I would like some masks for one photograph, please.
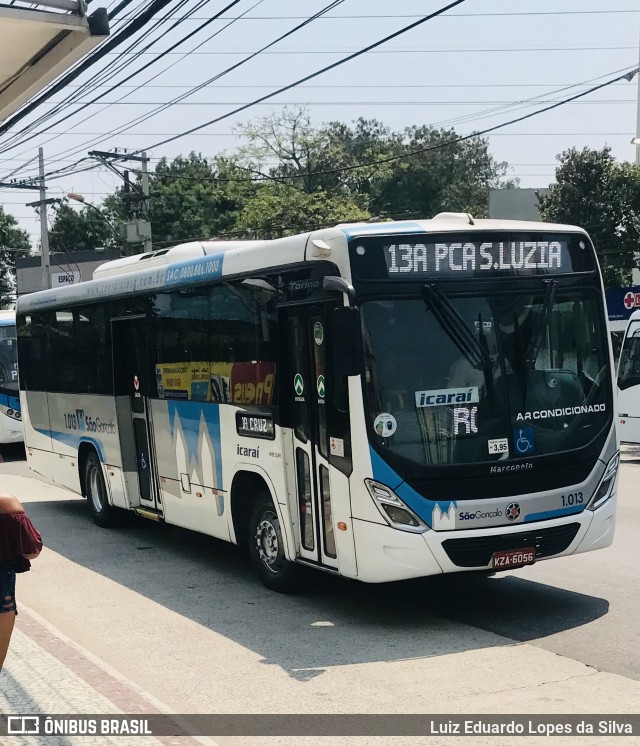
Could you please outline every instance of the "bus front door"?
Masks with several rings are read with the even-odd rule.
[[[114,357],[114,381],[116,398],[128,411],[120,412],[118,417],[121,433],[122,462],[125,473],[133,471],[137,474],[140,507],[161,510],[153,447],[152,425],[150,421],[148,399],[150,392],[150,386],[147,357],[147,340],[146,321],[144,317],[138,317],[112,321],[112,326]],[[129,423],[130,434],[123,432]]]
[[[332,509],[329,461],[329,442],[327,426],[328,409],[333,399],[326,394],[329,377],[326,373],[328,341],[328,322],[334,304],[318,304],[311,306],[288,307],[285,312],[282,370],[287,370],[286,378],[283,382],[280,390],[291,414],[292,448],[288,458],[294,466],[296,486],[295,504],[292,508],[296,532],[299,538],[298,555],[303,560],[336,570],[338,566]]]

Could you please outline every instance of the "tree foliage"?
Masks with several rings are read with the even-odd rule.
[[[153,246],[159,248],[190,239],[211,238],[275,237],[340,223],[382,218],[429,217],[443,210],[467,211],[481,218],[488,213],[488,186],[505,185],[506,164],[496,162],[488,151],[487,141],[475,137],[459,143],[455,132],[417,125],[396,133],[378,120],[360,118],[351,125],[335,121],[316,126],[304,108],[287,109],[239,127],[237,133],[244,143],[233,152],[208,159],[197,153],[159,161],[150,179]],[[89,233],[91,215],[61,213],[54,227],[64,248],[87,247],[105,238]],[[128,198],[122,187],[104,201],[102,208],[115,225],[136,217],[145,217],[139,175]],[[127,246],[127,254],[140,251],[140,245]],[[404,155],[411,150],[423,151],[409,158]]]
[[[55,218],[50,231],[50,251],[55,252],[68,252],[88,250],[94,250],[95,248],[111,246],[116,239],[113,229],[105,216],[101,217],[98,210],[87,207],[77,210],[66,204],[62,204],[57,209]]]
[[[27,255],[31,248],[27,233],[17,227],[17,222],[14,217],[6,213],[0,205],[0,309],[9,306],[15,299],[15,261],[17,257]]]
[[[638,252],[640,248],[640,167],[631,164],[616,162],[608,146],[600,150],[571,148],[557,157],[560,163],[556,170],[556,182],[550,186],[548,195],[537,194],[543,220],[579,225],[588,231],[594,243],[602,269],[605,287],[619,287],[631,284],[632,269],[638,266]]]
[[[293,187],[311,194],[320,191],[332,196],[347,198],[372,215],[395,218],[412,217],[429,217],[440,211],[466,211],[481,217],[487,215],[489,187],[510,185],[504,178],[507,166],[490,156],[487,141],[477,136],[459,143],[455,131],[415,125],[396,133],[377,120],[360,118],[352,126],[336,121],[315,128],[304,109],[297,108],[265,117],[238,128],[238,132],[248,143],[238,151],[238,162],[251,171],[284,180]],[[404,154],[412,151],[422,151],[408,157]]]

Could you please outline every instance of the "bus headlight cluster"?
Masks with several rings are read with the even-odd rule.
[[[365,483],[369,492],[382,515],[391,527],[402,530],[417,533],[424,533],[429,527],[391,490],[386,486],[373,480],[365,479]]]
[[[0,411],[4,414],[16,420],[21,420],[21,412],[12,408],[8,408],[0,405]]]
[[[618,470],[620,455],[618,451],[609,462],[598,486],[588,506],[588,510],[595,510],[602,506],[612,495]]]

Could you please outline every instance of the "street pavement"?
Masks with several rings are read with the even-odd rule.
[[[91,524],[83,499],[32,478],[20,459],[0,464],[0,489],[18,495],[44,536],[46,548],[29,573],[18,577],[19,617],[8,657],[0,677],[0,710],[4,713],[352,713],[543,714],[640,713],[640,677],[615,673],[620,666],[587,664],[598,623],[611,612],[605,588],[599,587],[586,615],[570,616],[578,595],[561,589],[565,568],[581,575],[580,557],[546,563],[477,584],[448,579],[372,587],[312,573],[308,592],[294,598],[275,594],[261,587],[238,549],[202,536],[134,519],[118,530],[104,531]],[[534,626],[519,637],[507,625],[489,624],[480,613],[501,586],[523,605],[532,593],[537,604],[545,603],[530,577],[540,568],[557,575],[559,587],[550,589],[550,615],[559,614],[563,624],[545,625],[537,638]],[[48,737],[40,738],[6,737],[4,745],[50,744],[214,743],[212,738]],[[423,738],[331,738],[330,744],[508,744],[515,739],[483,736],[464,739],[452,736]],[[623,469],[620,510],[634,510],[639,467],[630,451]],[[217,744],[321,744],[328,738],[214,738]],[[559,653],[568,646],[562,635],[573,631],[574,656]],[[601,736],[591,739],[599,744],[621,743],[616,737]],[[624,658],[638,659],[638,648],[622,650]],[[446,605],[447,596],[465,600],[461,605]],[[629,620],[629,634],[638,631],[637,620]],[[548,738],[529,737],[526,743],[548,742]],[[537,615],[543,620],[548,616],[543,605]],[[613,642],[623,647],[628,641],[623,637]],[[624,743],[640,743],[640,738],[630,737]]]
[[[33,611],[20,607],[19,620],[4,669],[0,674],[0,712],[11,715],[68,714],[76,716],[89,715],[145,715],[168,714],[168,710],[134,684],[64,636]],[[143,742],[147,744],[199,744],[198,740],[186,737],[162,738],[131,736],[106,737],[101,735],[76,737],[43,734],[39,736],[26,735],[6,737],[3,743],[7,746],[32,746],[37,743],[46,746],[70,746],[75,743],[90,744],[116,743],[122,746],[134,746]],[[45,726],[41,720],[41,732]]]

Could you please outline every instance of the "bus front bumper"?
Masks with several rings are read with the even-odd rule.
[[[577,515],[507,527],[439,532],[431,530],[418,534],[401,531],[380,524],[354,520],[353,524],[359,579],[365,582],[378,583],[448,573],[479,570],[493,570],[492,563],[493,551],[536,547],[536,562],[552,558],[600,549],[612,544],[615,528],[616,494],[596,511],[585,510]]]

